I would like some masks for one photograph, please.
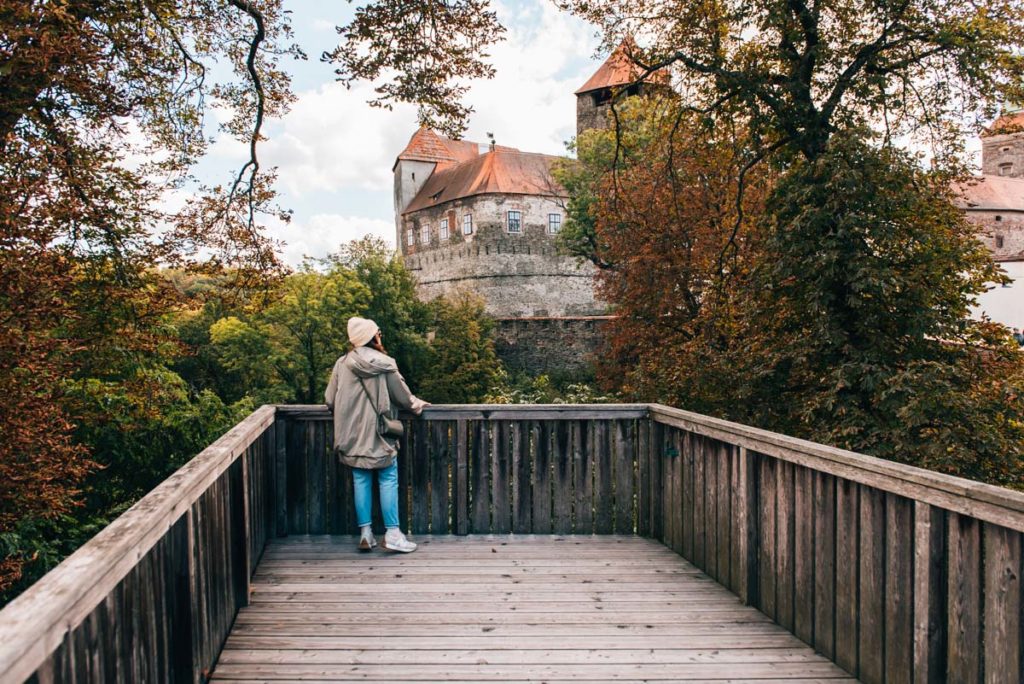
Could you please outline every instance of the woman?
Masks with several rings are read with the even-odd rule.
[[[393,404],[419,414],[427,403],[413,396],[398,370],[395,360],[386,354],[379,327],[371,320],[353,316],[348,322],[348,333],[353,349],[335,363],[325,395],[326,403],[333,413],[334,448],[343,463],[353,468],[354,497],[357,520],[361,531],[359,550],[368,551],[377,545],[371,526],[371,512],[373,471],[378,472],[381,505],[386,531],[382,545],[385,550],[409,553],[417,548],[416,544],[407,540],[399,528],[398,501],[397,440],[378,434],[378,416],[397,417]]]

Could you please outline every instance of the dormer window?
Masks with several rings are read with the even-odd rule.
[[[522,231],[522,223],[521,212],[517,210],[511,210],[507,212],[507,232],[511,234],[520,234]]]
[[[447,218],[440,219],[440,239],[445,240],[449,239],[449,223]]]

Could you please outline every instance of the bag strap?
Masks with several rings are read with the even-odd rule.
[[[383,414],[377,410],[378,403],[373,400],[370,395],[363,381],[363,379],[357,376],[357,380],[358,380],[367,398],[370,402],[375,414],[380,418]]]

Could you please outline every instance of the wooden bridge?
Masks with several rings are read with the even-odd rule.
[[[410,422],[400,461],[401,518],[421,547],[415,555],[356,554],[350,474],[330,456],[330,420],[324,407],[265,406],[228,432],[0,613],[0,682],[113,682],[238,680],[545,681],[717,681],[1024,682],[1021,590],[1024,494],[916,469],[658,405],[602,406],[437,406]]]

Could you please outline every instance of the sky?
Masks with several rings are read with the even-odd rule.
[[[371,233],[395,244],[391,170],[396,158],[417,128],[414,106],[396,106],[393,112],[366,105],[373,93],[369,83],[347,90],[334,80],[333,66],[319,61],[319,55],[339,43],[335,27],[348,22],[355,7],[349,3],[302,0],[285,0],[285,7],[291,10],[296,40],[310,57],[308,61],[289,61],[284,65],[292,75],[297,100],[284,118],[267,122],[264,132],[268,139],[260,145],[261,164],[277,167],[281,205],[294,211],[291,224],[271,223],[269,234],[284,243],[281,254],[287,263],[296,267],[305,256],[320,257],[337,250],[340,245]],[[566,154],[565,144],[575,133],[575,92],[602,63],[594,56],[599,42],[592,26],[557,10],[549,0],[506,0],[494,3],[499,19],[507,29],[506,40],[492,47],[490,63],[497,69],[495,79],[475,82],[465,99],[473,109],[465,139],[486,142],[486,132],[493,132],[498,143],[533,152]],[[247,159],[247,146],[221,134],[196,172],[203,181],[222,182]]]

